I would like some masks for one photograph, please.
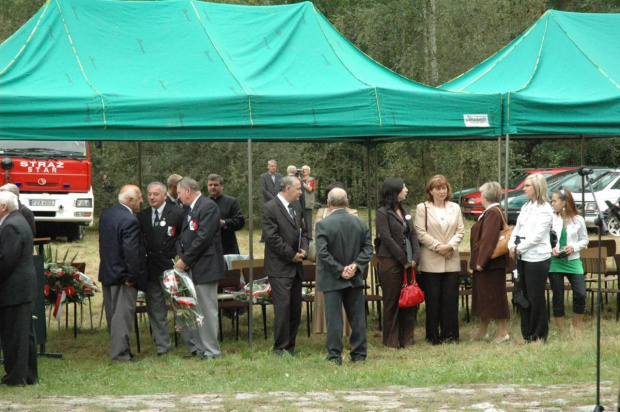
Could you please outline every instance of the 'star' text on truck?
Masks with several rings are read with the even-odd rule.
[[[12,183],[18,186],[20,191],[20,202],[32,210],[35,217],[37,237],[50,237],[65,236],[71,241],[83,238],[84,226],[93,224],[94,201],[91,182],[92,167],[88,142],[82,141],[48,141],[0,140],[0,152],[2,171],[0,178],[0,185]]]

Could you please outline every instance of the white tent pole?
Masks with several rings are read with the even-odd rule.
[[[250,297],[253,297],[253,289],[252,285],[253,279],[253,208],[253,193],[252,188],[253,188],[252,159],[252,143],[251,139],[248,139],[247,149],[248,151],[248,185],[249,213],[248,217],[249,227],[249,254],[250,258],[249,273],[249,280],[245,280],[250,283]],[[253,342],[252,335],[253,305],[252,298],[249,299],[248,318],[248,343],[251,348]]]

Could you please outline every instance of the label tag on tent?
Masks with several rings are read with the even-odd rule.
[[[463,116],[464,122],[466,127],[483,127],[487,128],[490,127],[488,118],[488,114],[464,114]]]

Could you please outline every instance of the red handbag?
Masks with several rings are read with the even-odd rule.
[[[403,308],[412,307],[421,304],[424,300],[424,294],[419,286],[416,281],[415,274],[415,269],[412,268],[412,282],[409,284],[407,284],[407,273],[405,268],[404,273],[404,278],[400,296],[399,301],[399,307]]]

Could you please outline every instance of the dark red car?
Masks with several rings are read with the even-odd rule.
[[[555,168],[543,168],[519,170],[515,170],[512,177],[509,180],[509,192],[522,189],[526,179],[531,174],[541,173],[546,178],[578,169],[578,167],[559,167]],[[477,219],[484,210],[481,199],[481,194],[478,190],[462,197],[460,205],[464,218]],[[504,193],[506,189],[502,188],[502,193]],[[499,182],[503,185],[503,182]]]

